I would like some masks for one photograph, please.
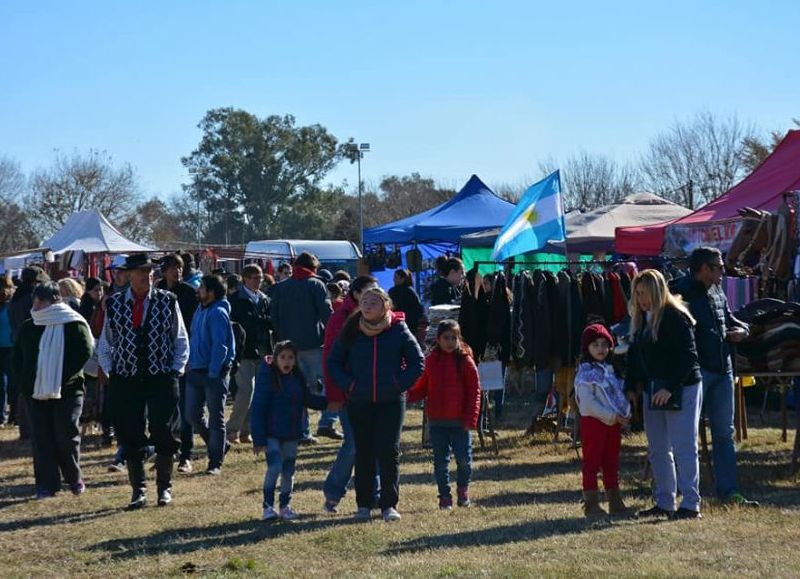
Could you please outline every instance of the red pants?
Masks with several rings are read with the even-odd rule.
[[[619,489],[618,477],[620,448],[621,444],[621,431],[619,423],[610,427],[594,417],[581,416],[581,435],[583,455],[583,490],[598,490],[597,475],[602,471],[605,490]]]

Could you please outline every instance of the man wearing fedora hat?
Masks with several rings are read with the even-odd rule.
[[[178,378],[184,371],[189,355],[188,335],[174,294],[153,287],[153,263],[147,254],[136,254],[128,257],[120,268],[128,272],[130,287],[124,292],[116,293],[108,299],[103,329],[98,345],[99,369],[108,376],[111,393],[112,414],[119,439],[125,449],[129,478],[133,491],[129,509],[139,509],[146,505],[146,480],[144,462],[148,440],[146,425],[156,452],[156,477],[159,507],[171,503],[173,459],[180,444],[171,427],[178,415]]]

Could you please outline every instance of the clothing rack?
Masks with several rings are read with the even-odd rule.
[[[472,265],[502,265],[512,267],[523,265],[562,265],[566,266],[573,265],[613,265],[635,261],[634,259],[618,260],[571,260],[549,261],[516,261],[512,262],[484,261],[474,261]]]

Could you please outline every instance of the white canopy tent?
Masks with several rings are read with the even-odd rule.
[[[82,251],[87,254],[92,253],[132,253],[157,251],[153,248],[148,247],[127,239],[96,209],[74,212],[61,229],[41,245],[55,255],[69,251]]]

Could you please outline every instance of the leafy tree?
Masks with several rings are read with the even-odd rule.
[[[62,227],[73,212],[96,208],[124,232],[135,226],[137,209],[141,200],[138,179],[132,167],[127,164],[115,169],[111,157],[104,151],[91,150],[85,155],[74,153],[71,157],[58,152],[51,167],[34,171],[30,183],[31,192],[25,201],[24,208],[30,215],[34,215],[33,226],[37,234],[44,239]]]
[[[322,196],[321,181],[341,158],[343,151],[336,138],[320,125],[296,126],[294,117],[273,115],[262,119],[241,109],[220,108],[209,110],[198,126],[203,134],[199,146],[181,161],[192,176],[192,182],[184,188],[194,200],[199,200],[210,219],[207,231],[209,242],[237,243],[246,238],[275,235],[275,228],[286,227],[283,214],[287,209],[293,214],[308,201]]]

